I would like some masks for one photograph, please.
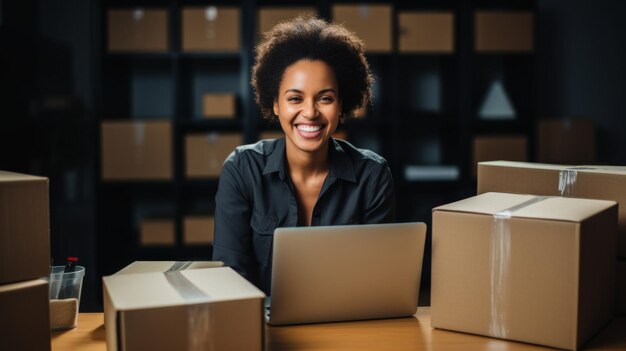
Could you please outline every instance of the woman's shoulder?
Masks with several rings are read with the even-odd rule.
[[[349,142],[341,139],[333,139],[335,143],[335,148],[342,152],[345,152],[352,160],[356,162],[377,164],[381,166],[386,167],[387,163],[386,159],[375,152],[369,149],[359,148],[355,146]]]
[[[262,162],[270,155],[274,152],[281,138],[277,139],[264,139],[251,144],[247,144],[236,147],[230,155],[226,159],[225,163],[231,162],[237,164],[253,162],[257,163]]]

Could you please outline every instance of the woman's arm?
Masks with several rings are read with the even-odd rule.
[[[215,224],[215,230],[212,259],[222,261],[251,282],[256,284],[258,279],[258,271],[252,244],[252,237],[250,227],[250,221],[252,210],[244,181],[231,158],[224,163],[219,179],[218,189],[216,197]]]
[[[365,197],[366,201],[364,208],[363,221],[364,224],[391,223],[395,222],[395,192],[391,172],[386,162],[376,169],[372,173],[368,182],[367,193]]]

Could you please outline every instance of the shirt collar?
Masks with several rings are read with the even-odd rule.
[[[355,170],[351,159],[348,154],[335,139],[331,138],[329,141],[329,176],[352,182],[356,182]],[[263,171],[264,175],[271,173],[278,172],[281,180],[284,180],[286,175],[286,169],[285,165],[286,161],[285,144],[285,136],[275,141],[273,150],[268,155],[266,164]]]

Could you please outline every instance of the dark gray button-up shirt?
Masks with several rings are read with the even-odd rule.
[[[285,138],[265,140],[249,145],[239,146],[226,160],[220,175],[216,201],[213,259],[222,261],[246,278],[270,296],[273,234],[276,227],[294,227],[298,225],[298,207],[293,184],[289,177],[286,166]],[[329,144],[329,172],[324,182],[313,211],[312,222],[313,226],[384,223],[393,222],[395,214],[395,199],[391,173],[385,159],[370,151],[356,148],[347,142],[330,138]]]

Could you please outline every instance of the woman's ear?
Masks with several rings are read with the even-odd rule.
[[[273,111],[276,116],[280,115],[279,114],[278,101],[276,100],[274,100],[273,107]]]

